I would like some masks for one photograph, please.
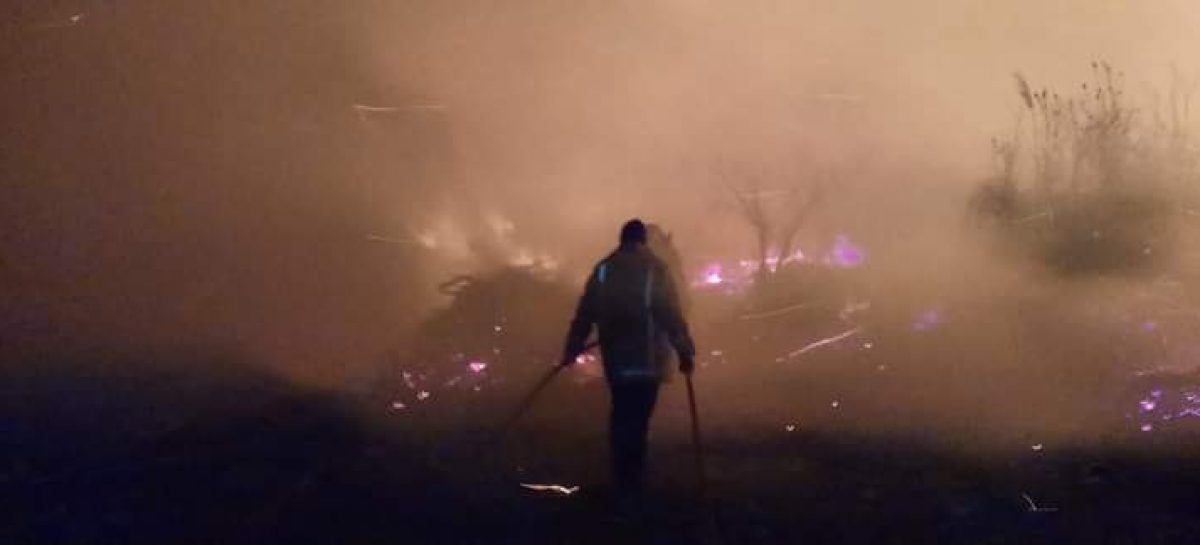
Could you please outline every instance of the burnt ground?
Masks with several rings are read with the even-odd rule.
[[[899,420],[910,417],[900,408],[868,404],[884,390],[842,396],[843,406],[821,412],[812,405],[789,416],[744,419],[780,401],[757,395],[737,405],[709,393],[722,372],[698,376],[707,443],[708,497],[702,501],[696,491],[682,389],[677,381],[665,389],[655,424],[652,490],[639,517],[617,517],[604,489],[603,388],[564,376],[525,419],[503,437],[489,434],[521,390],[514,385],[473,401],[469,393],[450,400],[450,393],[398,411],[382,397],[306,391],[251,369],[235,357],[191,349],[138,354],[93,352],[40,357],[37,365],[8,366],[3,383],[0,542],[7,543],[960,543],[1194,543],[1200,533],[1200,470],[1195,442],[1182,435],[1114,436],[1088,447],[1010,445],[976,451],[961,438],[939,440],[936,432],[868,433],[852,423],[890,413]],[[803,397],[821,400],[851,377],[815,370],[794,379],[811,385]],[[520,482],[581,485],[573,496],[522,489]]]

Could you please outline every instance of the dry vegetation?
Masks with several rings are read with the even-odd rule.
[[[994,174],[976,191],[971,210],[984,222],[995,227],[1002,240],[1058,272],[1080,274],[1130,273],[1151,270],[1164,264],[1172,255],[1177,219],[1190,210],[1200,178],[1195,145],[1189,132],[1191,88],[1176,77],[1162,99],[1157,97],[1148,108],[1138,108],[1125,89],[1124,75],[1105,63],[1092,63],[1093,80],[1068,93],[1036,88],[1020,73],[1015,78],[1021,103],[1010,134],[993,139]]]

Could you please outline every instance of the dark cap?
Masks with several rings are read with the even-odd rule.
[[[620,235],[620,242],[622,245],[631,244],[645,244],[647,241],[647,230],[645,224],[639,219],[631,219],[623,225]]]

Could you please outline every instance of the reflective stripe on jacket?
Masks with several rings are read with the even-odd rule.
[[[632,245],[619,248],[594,267],[578,306],[567,341],[566,354],[577,354],[583,347],[593,325],[597,327],[606,374],[610,380],[660,380],[664,378],[669,346],[673,346],[680,355],[693,356],[694,350],[680,307],[678,294],[666,266],[644,246]]]

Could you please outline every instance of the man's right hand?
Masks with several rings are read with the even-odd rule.
[[[681,356],[679,366],[680,371],[686,375],[691,375],[694,370],[695,366],[694,357],[688,356]]]

